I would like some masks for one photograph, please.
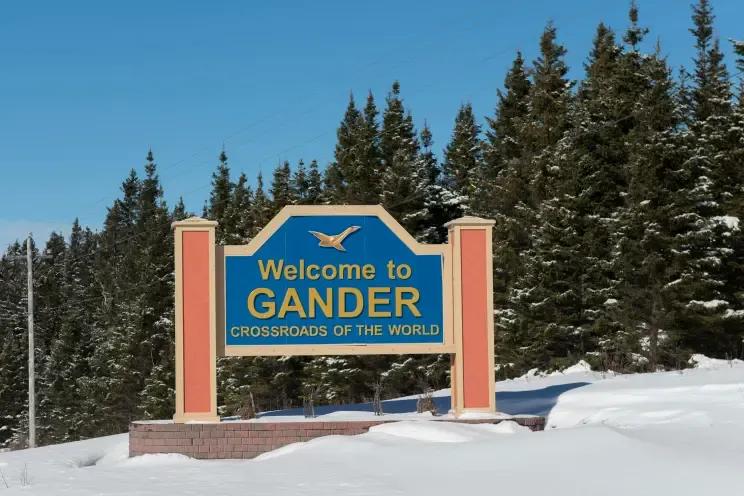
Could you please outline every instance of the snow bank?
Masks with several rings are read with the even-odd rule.
[[[369,432],[373,434],[382,434],[420,441],[438,443],[456,443],[469,442],[482,439],[486,436],[494,434],[512,434],[520,432],[531,432],[529,428],[520,425],[512,421],[503,421],[498,424],[456,424],[440,422],[402,421],[394,423],[380,425],[371,427]]]
[[[560,396],[547,421],[548,428],[561,428],[592,424],[599,424],[622,428],[636,428],[656,424],[675,424],[689,426],[706,427],[716,425],[740,424],[744,418],[744,362],[711,359],[700,355],[694,355],[691,361],[698,368],[679,371],[617,376],[580,388],[569,391]]]
[[[499,387],[524,385],[538,392],[560,381],[579,379],[594,383],[562,394],[549,418],[550,430],[534,434],[509,421],[487,426],[405,420],[399,423],[376,426],[361,436],[330,436],[285,447],[252,460],[199,461],[176,455],[151,455],[126,459],[126,434],[75,443],[0,454],[0,469],[10,488],[5,488],[0,478],[0,495],[118,496],[134,494],[145,496],[234,495],[288,495],[323,496],[342,493],[349,496],[406,494],[431,496],[496,492],[508,494],[565,496],[586,495],[626,496],[632,494],[695,496],[714,494],[737,494],[744,485],[744,426],[744,363],[693,357],[696,368],[678,372],[603,377],[585,367],[553,376],[523,378],[499,383]],[[28,471],[30,484],[22,482],[24,469]]]

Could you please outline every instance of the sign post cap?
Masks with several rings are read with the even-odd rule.
[[[186,219],[178,221],[174,221],[171,225],[172,228],[181,227],[216,227],[219,222],[206,219],[197,216],[193,216]]]
[[[464,216],[457,219],[455,219],[444,224],[444,227],[453,228],[459,226],[493,226],[495,223],[495,221],[491,219],[487,219],[479,217],[471,216]]]

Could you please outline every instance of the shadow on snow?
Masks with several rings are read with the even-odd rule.
[[[566,384],[550,386],[541,389],[521,391],[505,391],[496,393],[497,410],[510,415],[528,415],[547,416],[555,405],[559,396],[565,392],[589,384],[584,382]],[[362,403],[315,406],[315,415],[323,415],[340,411],[373,411],[371,403]],[[415,412],[417,400],[413,399],[396,399],[383,401],[383,412],[388,413],[404,413]],[[291,409],[279,410],[260,414],[261,417],[268,416],[303,415],[303,408],[293,408]],[[446,413],[450,408],[451,400],[449,395],[434,398],[438,413]]]

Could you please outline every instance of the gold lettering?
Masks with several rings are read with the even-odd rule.
[[[376,271],[374,265],[370,264],[365,264],[362,269],[362,274],[364,278],[365,279],[369,280],[374,279]]]
[[[377,305],[386,305],[390,304],[390,298],[383,298],[376,296],[379,294],[390,295],[390,287],[368,287],[368,299],[369,303],[368,312],[368,317],[391,317],[391,311],[379,310],[377,309]]]
[[[261,276],[262,280],[267,280],[269,278],[270,274],[275,280],[280,278],[284,264],[284,260],[279,260],[278,266],[274,259],[270,259],[265,264],[263,260],[258,260],[259,269]]]
[[[273,299],[275,295],[273,291],[267,288],[256,288],[249,293],[247,300],[247,307],[250,314],[255,317],[261,319],[266,319],[271,318],[274,316],[276,309]],[[264,311],[260,311],[256,309],[256,300],[259,295],[264,295],[271,299],[260,304]]]
[[[284,318],[288,312],[296,312],[301,318],[305,318],[306,314],[301,302],[298,294],[296,288],[288,288],[279,311],[278,316],[280,318]]]
[[[397,287],[395,290],[395,295],[396,305],[395,316],[400,318],[403,314],[403,306],[406,306],[412,315],[419,318],[421,315],[415,304],[418,302],[420,297],[418,289],[410,287]]]
[[[322,274],[325,280],[331,280],[336,279],[337,273],[337,268],[333,265],[324,265],[322,268]]]
[[[317,264],[311,264],[307,266],[307,278],[311,280],[317,280],[320,278],[320,274],[318,272],[320,268]]]
[[[290,264],[284,267],[284,278],[288,280],[296,280],[298,271],[296,266]]]
[[[324,316],[329,318],[333,316],[333,297],[332,288],[326,288],[325,300],[323,300],[319,292],[316,288],[309,288],[308,292],[309,306],[308,313],[310,318],[316,318],[316,306],[319,306]]]
[[[338,318],[354,318],[359,316],[362,312],[364,307],[363,300],[363,296],[360,290],[356,288],[344,287],[340,287],[338,290]],[[353,310],[348,310],[346,307],[346,295],[353,295],[356,299],[356,305]]]
[[[361,267],[357,264],[340,264],[338,270],[338,279],[360,279],[361,273]]]

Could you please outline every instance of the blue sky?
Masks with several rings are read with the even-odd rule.
[[[536,55],[538,37],[549,18],[558,26],[560,41],[566,45],[573,78],[579,78],[598,21],[603,21],[619,31],[625,29],[628,1],[595,0],[447,1],[407,2],[380,0],[375,2],[131,1],[123,2],[79,1],[5,2],[0,9],[0,114],[0,247],[31,230],[41,239],[53,229],[67,229],[75,217],[97,229],[124,178],[132,166],[141,169],[148,146],[153,148],[169,204],[182,195],[189,210],[200,212],[220,148],[225,145],[233,171],[269,175],[279,160],[316,159],[323,165],[332,159],[336,129],[351,90],[360,100],[372,89],[381,108],[392,80],[400,79],[403,96],[419,127],[426,121],[432,127],[437,151],[445,147],[458,105],[471,101],[481,121],[494,110],[495,95],[517,48],[530,60]],[[640,0],[641,22],[652,29],[646,43],[650,47],[659,38],[672,65],[691,64],[690,0]],[[714,0],[718,33],[728,54],[728,38],[744,38],[742,0]]]

